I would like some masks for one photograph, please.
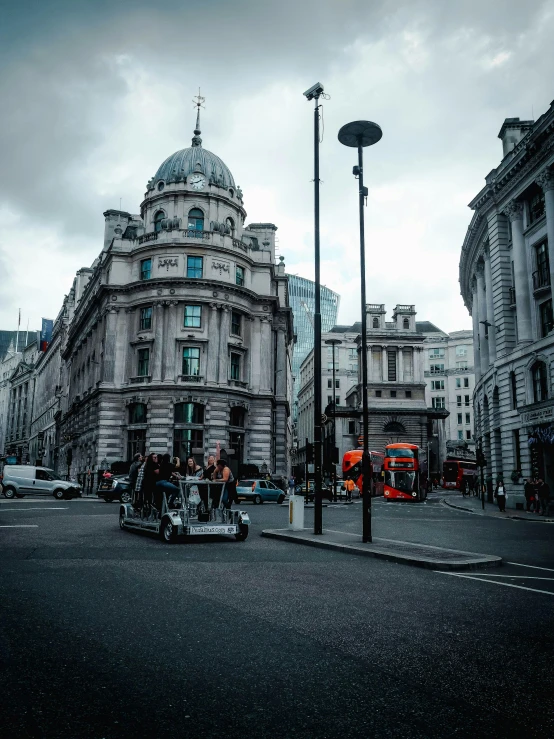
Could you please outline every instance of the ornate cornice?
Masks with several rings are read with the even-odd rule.
[[[554,190],[554,173],[551,169],[546,169],[538,175],[535,181],[543,190],[545,192],[550,190]]]

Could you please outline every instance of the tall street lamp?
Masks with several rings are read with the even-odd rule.
[[[363,184],[363,148],[377,143],[382,137],[382,130],[378,124],[368,121],[355,121],[345,125],[339,130],[338,139],[345,146],[357,148],[358,152],[358,165],[353,168],[353,173],[359,180],[359,210],[360,256],[361,300],[361,350],[362,372],[363,430],[363,449],[362,466],[363,482],[362,486],[363,506],[363,542],[372,542],[371,525],[371,464],[369,452],[369,418],[367,392],[368,376],[367,347],[366,281],[365,268],[364,200],[368,193],[367,189]]]
[[[335,456],[336,452],[336,386],[335,363],[335,346],[342,344],[342,341],[336,338],[330,338],[325,341],[325,345],[332,345],[332,385],[333,423],[333,448],[331,457],[333,476],[333,501],[337,503],[336,476],[336,465],[337,461]]]
[[[319,148],[320,139],[319,130],[319,99],[323,94],[324,89],[322,83],[317,83],[304,93],[308,101],[314,100],[314,253],[315,271],[314,340],[314,485],[314,534],[319,535],[323,534],[322,519],[322,403],[321,380],[321,319],[320,296],[320,207]]]

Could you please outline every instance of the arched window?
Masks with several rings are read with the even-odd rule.
[[[533,401],[537,403],[546,400],[548,397],[548,383],[546,366],[543,361],[538,361],[532,366],[531,371],[533,387]]]
[[[203,231],[204,227],[204,215],[202,211],[198,208],[194,208],[189,211],[188,218],[188,224],[187,229],[192,230]]]
[[[379,319],[376,317],[374,317],[373,320],[372,327],[375,328],[379,328]]]
[[[405,317],[403,320],[403,329],[409,329],[409,319]]]
[[[402,434],[406,434],[406,431],[403,425],[399,422],[394,421],[387,423],[382,430],[386,433]]]
[[[179,423],[204,424],[204,405],[197,403],[176,403],[174,409],[174,419],[175,423]]]
[[[157,211],[154,217],[154,231],[157,232],[161,231],[162,226],[161,225],[162,220],[165,218],[165,214],[163,210],[158,210],[160,211]]]
[[[229,217],[229,218],[226,219],[226,225],[229,230],[231,236],[234,238],[235,234],[235,225],[233,219]]]
[[[147,416],[147,409],[146,404],[142,403],[134,403],[129,406],[128,414],[129,412],[129,424],[145,424]]]
[[[230,425],[236,427],[244,428],[245,424],[245,409],[240,407],[235,406],[231,408],[230,413]]]

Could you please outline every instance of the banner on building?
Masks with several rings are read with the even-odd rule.
[[[53,325],[53,320],[42,318],[42,325],[40,335],[40,339],[39,350],[43,352],[47,350],[48,346],[52,339]]]

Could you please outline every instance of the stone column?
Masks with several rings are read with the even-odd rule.
[[[252,317],[250,320],[250,386],[253,393],[258,393],[260,389],[261,363],[261,319],[258,317]]]
[[[261,337],[260,356],[260,392],[270,392],[272,387],[271,364],[271,358],[273,354],[272,339],[272,332],[271,328],[272,318],[269,316],[263,316],[260,320]]]
[[[536,182],[543,188],[545,199],[546,223],[547,229],[548,249],[550,272],[550,282],[554,291],[554,171],[550,170],[546,170],[537,177]]]
[[[398,350],[398,378],[399,382],[403,382],[404,381],[404,377],[403,354],[403,347],[399,345]]]
[[[277,396],[281,398],[286,398],[287,387],[286,382],[287,378],[286,367],[286,326],[280,325],[277,331],[277,355],[275,359],[277,367],[276,380],[276,387],[275,391]]]
[[[229,355],[228,346],[230,331],[230,307],[224,304],[222,307],[219,325],[219,364],[218,383],[221,385],[228,385],[229,373]]]
[[[479,336],[479,313],[478,298],[477,283],[476,279],[473,279],[472,284],[472,293],[473,297],[472,304],[472,311],[471,311],[473,326],[473,339],[474,361],[474,370],[476,382],[480,379],[481,375],[480,355]]]
[[[372,346],[368,344],[367,349],[367,368],[368,382],[371,382],[373,378],[373,357]],[[338,351],[339,347],[337,345],[336,350]]]
[[[161,382],[162,376],[163,337],[164,307],[162,302],[154,303],[154,332],[155,336],[153,348],[152,367],[151,372],[152,378],[152,382]]]
[[[219,337],[218,303],[209,303],[208,330],[208,351],[206,377],[207,384],[217,384],[218,375]]]
[[[387,363],[388,359],[387,356],[387,347],[382,345],[382,376],[383,382],[388,382],[388,367]]]
[[[484,265],[479,262],[476,267],[476,274],[479,314],[479,320],[480,354],[480,360],[481,374],[484,375],[489,367],[489,362],[488,341],[486,335],[486,330],[485,321],[488,321],[486,303],[486,293],[485,286]]]
[[[496,326],[494,317],[493,302],[492,272],[491,267],[490,254],[487,248],[485,252],[484,269],[485,283],[486,293],[487,319],[492,325],[488,327],[488,340],[489,360],[491,365],[495,362],[496,356]]]
[[[176,363],[175,359],[176,353],[176,341],[178,329],[178,312],[179,310],[177,301],[172,301],[167,304],[166,317],[166,329],[164,338],[165,342],[164,351],[164,369],[163,374],[164,382],[173,383],[176,381]]]
[[[532,341],[531,303],[530,298],[527,257],[523,232],[523,204],[513,200],[503,213],[511,220],[512,233],[513,255],[516,302],[516,307],[518,338],[519,343]]]
[[[118,317],[117,339],[115,356],[114,377],[115,384],[119,386],[128,382],[127,367],[127,358],[129,351],[129,324],[134,318],[133,314],[134,309],[130,309],[120,310]]]
[[[102,382],[113,384],[115,375],[115,360],[117,332],[117,321],[119,309],[112,306],[110,306],[106,314],[105,341],[104,349]]]

